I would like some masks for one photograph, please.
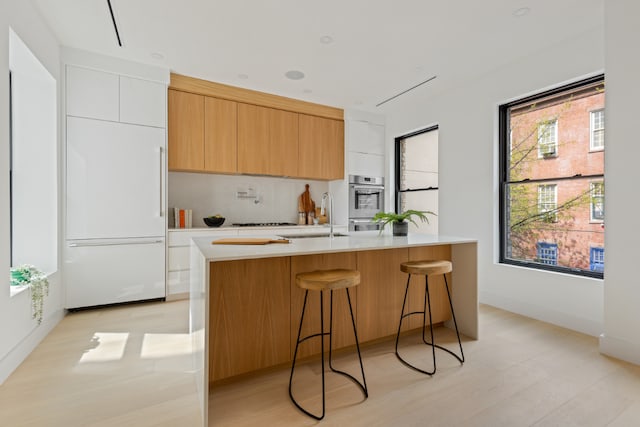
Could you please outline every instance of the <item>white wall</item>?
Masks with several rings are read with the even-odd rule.
[[[29,1],[1,1],[0,6],[0,67],[2,78],[0,78],[0,98],[6,102],[0,102],[0,150],[0,237],[0,272],[5,272],[0,274],[0,384],[12,372],[62,317],[60,265],[58,260],[57,272],[50,276],[50,294],[45,301],[44,321],[38,328],[31,316],[29,291],[11,297],[9,293],[9,182],[8,178],[9,158],[9,111],[8,107],[9,91],[9,28],[11,27],[55,79],[59,81],[59,49],[57,41]],[[60,202],[58,197],[58,219]],[[60,231],[60,220],[56,227]],[[58,146],[57,157],[59,152],[59,137]],[[39,208],[34,203],[34,209]],[[58,176],[58,190],[60,180]]]
[[[328,190],[327,181],[318,181],[283,178],[251,176],[241,176],[173,172],[169,174],[168,195],[169,213],[175,207],[193,210],[193,227],[205,227],[202,217],[220,214],[226,218],[224,226],[228,226],[232,223],[253,222],[288,222],[297,223],[298,198],[305,190],[305,184],[309,184],[311,196],[319,209],[321,205],[322,194]],[[236,191],[245,191],[250,188],[255,189],[256,199],[237,199]]]
[[[605,161],[606,183],[606,199],[605,266],[606,282],[604,300],[604,332],[601,338],[601,350],[606,354],[640,364],[640,282],[637,269],[638,259],[637,243],[640,239],[640,228],[637,221],[640,204],[637,197],[640,178],[640,170],[637,165],[640,158],[640,146],[638,142],[638,122],[640,91],[638,80],[640,73],[640,58],[636,44],[640,38],[640,27],[637,22],[640,11],[640,3],[634,0],[605,1],[606,127],[606,152]]]
[[[458,235],[478,239],[478,279],[481,302],[540,319],[593,335],[601,334],[603,317],[603,284],[601,280],[533,270],[498,264],[498,142],[497,133],[498,105],[554,86],[601,72],[604,68],[604,29],[599,28],[530,55],[449,91],[424,99],[418,90],[398,99],[387,119],[387,153],[392,158],[394,138],[414,130],[435,124],[439,124],[439,233],[445,235]],[[394,188],[392,163],[389,159],[390,173],[389,188]]]

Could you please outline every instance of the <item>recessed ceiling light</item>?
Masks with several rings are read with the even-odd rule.
[[[285,74],[286,77],[292,80],[300,80],[304,78],[305,76],[306,75],[302,72],[297,70],[289,70],[291,71],[287,71]]]
[[[330,44],[333,42],[333,38],[331,36],[325,35],[320,38],[320,42],[323,44]]]
[[[236,76],[240,79],[241,79],[245,80],[249,78],[250,77],[246,74],[241,73]]]
[[[308,94],[312,93],[312,90],[310,89],[304,89],[303,92]]]
[[[163,60],[165,57],[162,53],[158,52],[154,52],[150,54],[153,59],[159,60]]]
[[[513,12],[513,16],[517,17],[521,17],[526,15],[530,12],[530,8],[526,7],[522,7],[522,8],[517,9]]]

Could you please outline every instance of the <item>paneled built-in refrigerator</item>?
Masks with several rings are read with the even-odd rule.
[[[165,191],[166,176],[165,169],[166,136],[163,128],[67,116],[66,177],[66,244],[64,250],[66,301],[66,309],[161,298],[165,297],[165,250],[166,210]]]

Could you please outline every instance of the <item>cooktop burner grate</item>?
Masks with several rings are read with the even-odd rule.
[[[233,223],[232,226],[241,227],[261,227],[282,226],[294,226],[298,224],[286,222],[264,222],[262,223]]]

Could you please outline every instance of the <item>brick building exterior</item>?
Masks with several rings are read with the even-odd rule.
[[[569,93],[560,94],[512,109],[510,113],[511,141],[510,180],[523,182],[511,187],[508,217],[510,229],[510,252],[512,258],[593,271],[603,271],[604,263],[604,84],[600,82]]]

